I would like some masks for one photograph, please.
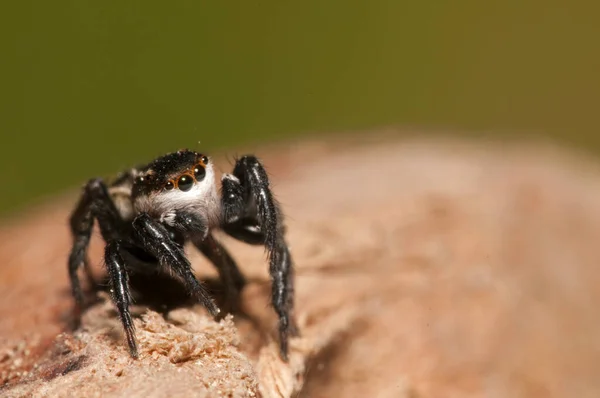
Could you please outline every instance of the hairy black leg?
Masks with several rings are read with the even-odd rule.
[[[240,308],[240,293],[245,284],[245,279],[241,273],[235,261],[224,247],[210,234],[204,239],[193,238],[192,241],[197,248],[202,252],[205,257],[215,265],[219,273],[220,278],[225,286],[225,291],[229,308],[231,312],[239,312]]]
[[[226,233],[235,238],[246,243],[254,245],[263,245],[265,238],[256,219],[244,218],[229,224],[224,225],[223,229]],[[279,304],[286,307],[292,311],[294,304],[294,294],[293,290],[294,284],[294,275],[289,251],[284,243],[278,250],[281,254],[282,258],[274,262],[282,264],[281,269],[286,278],[287,291],[283,292],[278,292],[272,297],[285,297],[285,304]],[[290,322],[289,331],[290,335],[294,336],[298,335],[297,327],[294,321],[293,314],[290,314],[289,321]],[[271,272],[278,272],[276,269]]]
[[[222,210],[223,220],[226,225],[234,223],[241,219],[246,211],[246,204],[249,194],[249,192],[243,187],[239,177],[229,174],[224,174],[222,178]]]
[[[87,281],[88,285],[90,286],[92,290],[96,291],[98,288],[97,282],[94,278],[93,274],[92,265],[89,258],[87,256],[84,260],[84,268]]]
[[[151,218],[147,213],[141,213],[133,222],[133,226],[144,249],[157,258],[162,266],[166,269],[173,270],[186,284],[190,293],[199,299],[201,303],[205,306],[211,315],[217,316],[220,311],[209,294],[195,276],[192,270],[190,262],[185,256],[181,247],[174,242],[170,237],[169,231],[161,223]]]
[[[272,295],[273,305],[280,319],[279,326],[279,333],[282,357],[287,360],[288,346],[288,337],[298,335],[298,330],[293,316],[294,302],[294,285],[293,262],[289,250],[284,242],[280,242],[277,247],[270,262],[270,271],[272,282]]]
[[[235,262],[226,250],[209,232],[206,221],[196,213],[182,211],[178,211],[171,217],[170,224],[174,228],[186,234],[197,248],[215,265],[226,290],[227,301],[232,312],[236,312],[239,308],[239,294],[245,282]]]
[[[92,179],[86,185],[82,196],[70,218],[70,226],[73,237],[73,244],[68,262],[69,275],[72,288],[72,292],[78,306],[81,307],[83,302],[83,294],[81,288],[81,284],[77,273],[82,264],[87,261],[86,257],[94,221],[97,218],[103,236],[105,240],[117,238],[117,232],[122,222],[114,205],[110,199],[106,186],[101,179]],[[89,272],[88,268],[85,272]]]
[[[129,306],[131,302],[131,297],[129,288],[128,277],[123,258],[120,253],[120,242],[116,240],[110,240],[105,249],[105,261],[108,269],[111,286],[111,295],[113,300],[116,305],[126,336],[131,356],[138,359],[138,352],[134,325],[129,310]]]
[[[271,192],[269,178],[264,168],[255,156],[244,156],[236,162],[232,175],[225,174],[222,179],[222,200],[223,216],[225,223],[224,230],[231,235],[243,241],[249,242],[256,241],[260,235],[268,253],[269,267],[272,283],[272,304],[279,317],[280,352],[283,359],[288,360],[288,336],[297,334],[297,329],[293,318],[294,292],[293,262],[285,240],[281,212]],[[251,221],[243,220],[255,218],[257,222],[253,225]]]
[[[75,300],[78,307],[83,306],[83,295],[81,287],[81,283],[77,272],[79,268],[86,260],[86,255],[94,220],[91,211],[91,198],[89,198],[86,191],[80,201],[71,217],[70,221],[73,238],[73,243],[68,262],[68,268],[72,291]]]

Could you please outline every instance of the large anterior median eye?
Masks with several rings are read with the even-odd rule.
[[[189,191],[192,187],[194,183],[194,181],[192,177],[188,175],[184,175],[179,178],[178,183],[178,188],[182,191]]]
[[[201,165],[196,165],[194,169],[194,175],[196,179],[196,181],[202,181],[204,178],[206,174],[206,172],[205,168]]]

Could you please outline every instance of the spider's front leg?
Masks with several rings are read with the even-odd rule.
[[[267,248],[269,263],[269,270],[272,282],[272,304],[279,317],[280,352],[283,359],[288,360],[288,337],[298,334],[293,314],[294,300],[294,285],[293,262],[284,236],[283,217],[279,207],[272,194],[268,176],[264,168],[257,158],[253,156],[244,156],[237,161],[232,174],[224,174],[222,180],[222,208],[224,224],[222,229],[233,237],[250,244],[262,244]]]
[[[111,296],[116,306],[124,328],[129,348],[130,353],[133,358],[138,358],[138,350],[136,341],[134,324],[129,311],[129,306],[131,302],[131,297],[129,287],[129,283],[127,271],[125,267],[125,263],[121,255],[121,249],[122,245],[121,241],[116,240],[112,240],[107,243],[105,250],[105,261],[109,274],[111,286]]]
[[[133,222],[133,226],[138,238],[144,249],[158,259],[160,265],[167,269],[173,270],[185,283],[190,293],[199,299],[212,316],[216,317],[221,312],[207,291],[194,275],[190,262],[186,257],[182,248],[171,239],[169,232],[166,227],[156,220],[152,218],[146,213],[141,213]],[[200,222],[189,215],[176,215],[174,222]],[[195,224],[197,228],[201,228],[201,224]]]
[[[219,241],[215,239],[213,235],[209,234],[204,240],[192,239],[192,241],[205,257],[215,265],[217,269],[225,290],[227,308],[225,312],[234,313],[241,313],[241,309],[240,294],[246,282],[235,261]]]
[[[240,303],[240,292],[245,284],[245,280],[238,268],[236,263],[228,252],[213,236],[209,230],[207,221],[197,213],[184,211],[179,210],[170,215],[169,220],[172,227],[184,233],[201,252],[205,257],[215,265],[219,273],[220,278],[224,285],[227,298],[228,312],[239,313]]]
[[[83,193],[77,205],[70,218],[70,227],[73,239],[73,243],[68,262],[68,266],[69,276],[72,288],[72,293],[79,309],[81,309],[83,302],[83,295],[79,278],[77,273],[80,266],[87,263],[87,251],[95,218],[97,220],[103,237],[106,241],[118,238],[119,232],[122,225],[122,220],[108,193],[108,189],[101,179],[92,179],[86,185]],[[89,270],[86,266],[86,271],[90,277]]]

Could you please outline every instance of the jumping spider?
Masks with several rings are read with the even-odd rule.
[[[129,310],[131,299],[128,273],[160,270],[171,272],[184,283],[189,294],[193,296],[216,318],[221,312],[203,285],[196,279],[189,261],[184,254],[184,245],[189,241],[214,264],[225,287],[228,302],[236,304],[245,281],[236,264],[226,250],[212,235],[212,231],[218,228],[234,238],[252,245],[264,245],[267,251],[272,285],[272,304],[279,318],[279,344],[282,358],[287,361],[289,337],[297,334],[293,316],[293,267],[291,255],[285,240],[282,213],[269,188],[269,177],[256,156],[248,155],[238,159],[231,174],[223,174],[221,181],[221,196],[218,191],[212,162],[206,155],[189,150],[180,150],[157,158],[148,164],[122,173],[109,186],[99,178],[89,180],[70,219],[73,244],[68,263],[72,292],[78,308],[82,307],[83,295],[77,272],[81,265],[87,264],[87,251],[93,225],[96,219],[106,245],[104,258],[110,282],[112,297],[124,328],[131,356],[137,359],[138,351],[134,327]]]

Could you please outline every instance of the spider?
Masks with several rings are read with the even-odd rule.
[[[288,361],[288,338],[298,334],[293,315],[294,297],[293,262],[285,239],[282,212],[270,189],[269,177],[260,161],[251,154],[237,159],[232,172],[223,174],[219,193],[211,159],[202,153],[184,149],[161,156],[145,165],[120,173],[110,185],[99,178],[90,179],[83,189],[83,193],[70,217],[70,226],[73,242],[68,262],[68,270],[76,308],[82,309],[83,295],[78,273],[80,266],[88,264],[87,251],[95,219],[105,242],[104,259],[109,278],[111,295],[124,329],[130,355],[138,359],[138,346],[133,323],[129,310],[131,299],[128,274],[132,272],[166,271],[179,278],[184,284],[188,293],[200,302],[216,319],[221,312],[202,283],[196,278],[184,251],[184,245],[189,241],[216,266],[228,301],[235,304],[246,281],[229,253],[213,236],[213,231],[219,229],[236,239],[252,245],[265,245],[272,285],[271,300],[278,317],[279,350],[283,360]]]

